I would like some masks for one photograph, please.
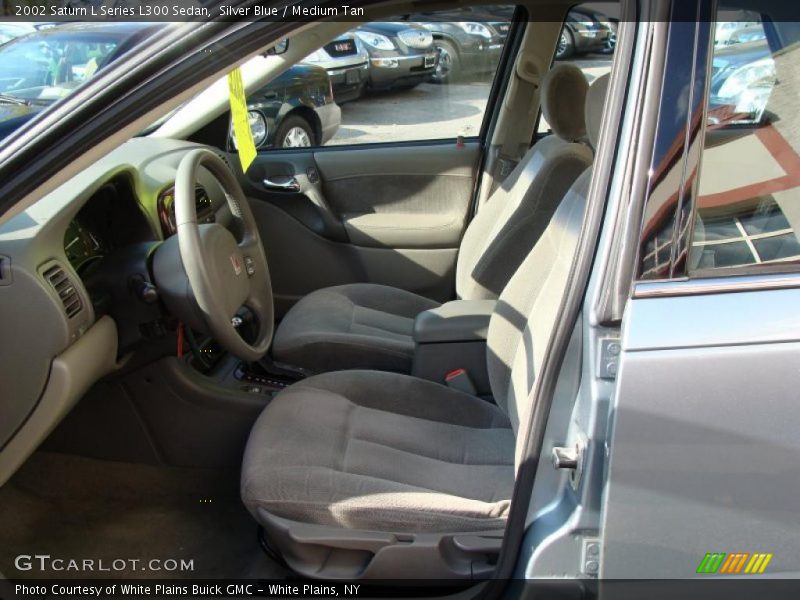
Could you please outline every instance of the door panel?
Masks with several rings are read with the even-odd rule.
[[[358,282],[370,282],[398,287],[442,301],[453,297],[455,263],[459,244],[468,220],[481,146],[476,140],[459,146],[452,141],[444,144],[406,146],[321,149],[282,152],[272,151],[260,154],[248,171],[244,183],[269,259],[277,312],[282,315],[298,299],[314,290],[334,285]],[[289,181],[299,187],[299,191],[278,191],[273,185]]]
[[[800,415],[796,408],[800,374],[797,357],[800,350],[800,319],[797,314],[800,289],[781,290],[633,300],[627,308],[616,397],[614,401],[610,462],[604,521],[603,577],[682,578],[695,577],[705,554],[720,552],[773,553],[768,572],[796,578],[800,538],[791,523],[800,523],[797,499],[800,489],[796,457],[800,451]]]
[[[361,148],[345,151],[318,152],[315,158],[322,174],[326,194],[334,211],[344,224],[351,242],[361,246],[407,248],[457,248],[466,223],[479,153],[479,145],[475,142],[460,148],[453,142],[447,145],[383,148]]]

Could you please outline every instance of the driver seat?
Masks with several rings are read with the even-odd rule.
[[[306,577],[333,579],[418,578],[482,578],[490,576],[501,544],[522,446],[519,428],[530,416],[528,399],[554,329],[581,231],[591,173],[589,168],[570,188],[542,235],[502,293],[490,322],[487,344],[487,367],[495,404],[430,381],[396,373],[359,370],[332,372],[310,377],[280,392],[267,406],[254,425],[245,452],[240,486],[244,503],[263,528],[266,541],[293,570]]]
[[[541,94],[542,111],[555,134],[536,143],[469,224],[461,243],[457,260],[455,284],[458,298],[468,300],[497,299],[510,278],[538,239],[559,203],[575,180],[592,163],[593,153],[587,144],[585,115],[588,84],[579,67],[562,63],[550,70],[542,79]],[[272,347],[272,356],[280,362],[301,367],[315,373],[344,369],[365,368],[410,373],[414,349],[412,334],[414,320],[421,312],[438,307],[438,302],[398,288],[368,283],[356,283],[317,290],[307,295],[291,308],[277,328]]]

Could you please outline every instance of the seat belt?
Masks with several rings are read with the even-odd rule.
[[[535,101],[539,92],[541,78],[539,71],[534,62],[520,55],[517,60],[512,81],[512,88],[507,95],[506,109],[512,114],[520,114],[530,110],[539,104]],[[502,183],[517,165],[531,144],[526,128],[515,128],[507,133],[498,154],[494,180],[497,184]]]

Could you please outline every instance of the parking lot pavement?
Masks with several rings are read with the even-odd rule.
[[[482,122],[491,82],[488,78],[475,81],[444,85],[425,83],[411,89],[374,93],[369,93],[358,100],[342,105],[342,125],[328,145],[334,145],[449,138],[454,138],[459,135],[470,136],[478,135]],[[590,82],[610,70],[611,61],[608,57],[590,58],[572,61],[583,70]]]

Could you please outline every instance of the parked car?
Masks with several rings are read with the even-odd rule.
[[[307,57],[304,62],[325,68],[331,80],[335,102],[340,105],[359,98],[365,89],[369,75],[369,55],[356,33],[350,32],[333,40]]]
[[[605,14],[581,5],[570,10],[559,38],[555,56],[557,60],[563,60],[578,54],[607,51],[609,40],[612,36],[612,28],[608,18]]]
[[[430,79],[436,83],[445,83],[465,76],[494,71],[499,61],[506,38],[509,32],[513,7],[492,7],[485,10],[467,8],[446,13],[424,13],[410,15],[408,20],[415,21],[432,33],[437,54],[436,68]],[[435,14],[436,20],[430,18]]]
[[[76,87],[91,77],[98,71],[159,29],[159,25],[140,23],[70,23],[54,27],[36,28],[0,47],[0,138],[4,137],[30,119],[34,114],[70,93]]]
[[[17,129],[37,113],[64,96],[135,45],[161,29],[165,25],[141,23],[72,23],[31,33],[0,48],[0,139]],[[330,79],[324,68],[300,64],[292,67],[269,84],[247,97],[251,126],[257,147],[280,146],[308,146],[326,143],[340,127],[340,109],[334,102]]]
[[[248,95],[248,114],[256,148],[279,147],[306,147],[323,145],[335,135],[341,125],[341,110],[335,102],[331,79],[324,68],[308,64],[296,64],[260,90]]]
[[[765,38],[756,41],[718,47],[715,51],[710,82],[709,121],[716,125],[727,124],[750,125],[759,123],[762,119],[765,108],[776,82],[775,64]]]
[[[373,22],[358,27],[355,32],[365,46],[370,56],[370,66],[368,84],[370,89],[408,88],[413,87],[426,80],[435,72],[437,60],[436,48],[433,43],[433,35],[425,28],[412,23],[402,22]]]

